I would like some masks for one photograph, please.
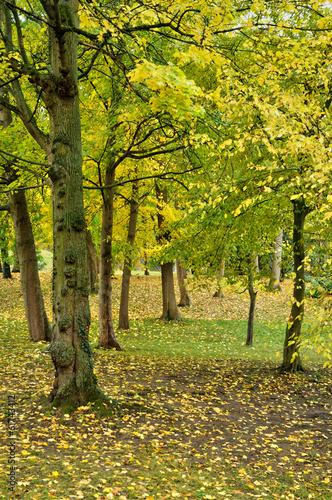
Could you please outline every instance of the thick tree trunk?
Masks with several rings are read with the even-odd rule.
[[[52,181],[53,209],[54,258],[53,283],[53,336],[50,350],[55,369],[55,378],[50,400],[54,406],[61,406],[65,412],[92,401],[107,401],[98,388],[93,370],[92,355],[89,339],[90,316],[87,265],[86,226],[83,202],[82,156],[80,118],[77,73],[77,36],[70,30],[63,32],[51,29],[50,49],[53,80],[45,90],[47,94],[47,104],[50,115],[52,147],[52,164],[49,170],[49,174]],[[76,14],[78,5],[75,0],[60,0],[59,3],[46,2],[51,16],[53,12],[59,12],[51,21],[52,25],[60,22],[70,27],[77,24]]]
[[[187,307],[191,305],[190,299],[186,289],[185,278],[186,274],[186,270],[184,266],[181,265],[181,261],[178,257],[176,260],[176,266],[178,283],[180,294],[180,300],[178,304],[178,307]]]
[[[180,318],[179,312],[177,307],[174,287],[173,268],[173,262],[161,263],[162,292],[163,308],[161,319],[166,321],[179,320]],[[161,190],[156,183],[156,190],[158,211],[157,215],[158,221],[158,226],[159,234],[157,238],[158,243],[162,244],[164,240],[169,241],[171,236],[165,227],[165,219],[162,211],[167,201],[167,189]]]
[[[301,329],[304,313],[304,296],[305,292],[304,269],[305,252],[304,243],[304,226],[305,218],[308,212],[304,199],[301,197],[293,201],[294,222],[293,229],[293,249],[294,269],[295,277],[293,291],[293,303],[289,320],[287,325],[284,345],[282,369],[286,371],[294,372],[303,370],[300,358]]]
[[[98,294],[98,259],[96,250],[94,245],[92,239],[91,235],[89,231],[86,232],[87,254],[87,259],[88,277],[89,289],[91,294]]]
[[[99,291],[99,327],[100,333],[98,347],[105,348],[114,348],[121,351],[121,347],[116,339],[113,325],[112,304],[112,285],[111,281],[112,275],[112,245],[113,223],[114,188],[108,188],[103,191],[103,201],[102,224],[100,250],[100,268]],[[107,167],[105,178],[105,185],[113,185],[115,178],[115,170]]]
[[[253,333],[254,317],[256,300],[257,292],[254,291],[254,282],[253,269],[254,268],[250,267],[248,277],[248,288],[250,299],[250,304],[248,321],[247,332],[247,336],[246,345],[251,346],[252,346],[253,340]],[[256,264],[254,260],[254,265],[256,268]]]
[[[121,296],[119,314],[119,329],[130,329],[129,320],[129,292],[131,272],[133,263],[132,256],[132,250],[134,246],[136,233],[138,210],[138,186],[136,181],[133,185],[133,189],[130,204],[130,213],[128,229],[127,244],[128,245],[125,257],[122,279]]]
[[[222,259],[219,271],[219,280],[220,280],[224,277],[225,265],[225,261],[226,260]],[[213,296],[215,298],[224,298],[224,296],[222,292],[222,288],[220,283],[218,283],[218,287],[216,291]]]
[[[280,268],[282,256],[282,248],[283,234],[283,230],[281,230],[275,239],[274,246],[274,251],[272,265],[271,275],[269,285],[269,290],[281,290],[280,281],[281,268]]]
[[[34,341],[51,340],[51,329],[48,320],[44,304],[39,277],[37,257],[32,229],[24,190],[10,193],[9,197],[10,203],[10,210],[14,226],[16,241],[16,245],[20,269],[21,286],[30,339]]]

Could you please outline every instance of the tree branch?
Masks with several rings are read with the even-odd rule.
[[[154,175],[131,179],[124,181],[119,182],[111,185],[94,187],[88,186],[83,186],[84,189],[98,189],[102,190],[124,185],[128,183],[136,182],[142,180],[153,179],[157,178],[162,179],[172,179],[172,177],[170,178],[165,176],[172,175],[181,175],[197,170],[201,169],[203,167],[196,167],[180,172],[167,172],[162,174],[158,174]]]

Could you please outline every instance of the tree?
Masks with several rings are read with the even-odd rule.
[[[269,285],[270,290],[281,290],[280,282],[281,268],[282,252],[283,230],[280,230],[274,242],[274,248],[272,264],[271,275]]]
[[[186,307],[191,305],[190,299],[186,288],[185,278],[186,276],[186,269],[179,258],[177,258],[176,261],[176,267],[178,283],[180,294],[180,300],[178,304],[178,307]]]
[[[16,241],[14,249],[17,256],[20,272],[21,286],[30,339],[34,341],[51,340],[51,329],[46,312],[39,278],[37,257],[33,233],[26,198],[24,187],[20,186],[18,190],[9,191],[8,196],[8,204],[4,205],[2,208],[7,210],[11,215],[14,228]],[[3,178],[3,182],[8,188],[20,177],[14,167],[18,165],[18,161],[14,161],[7,156],[7,160],[3,166],[4,173]],[[0,126],[4,129],[8,129],[12,122],[11,110],[0,104]],[[8,100],[8,93],[2,92],[2,98]]]
[[[287,324],[284,347],[282,369],[289,371],[299,371],[303,370],[300,358],[301,328],[304,314],[305,275],[305,256],[304,233],[304,224],[306,215],[310,212],[302,195],[293,200],[293,211],[294,215],[293,234],[293,249],[294,271],[295,276],[294,280],[293,297],[293,302],[290,317]]]
[[[47,153],[50,164],[48,172],[52,183],[53,209],[54,255],[53,288],[53,338],[50,350],[55,369],[55,378],[50,398],[53,405],[64,408],[72,408],[90,401],[105,400],[98,389],[93,371],[91,348],[88,341],[90,318],[88,298],[89,294],[87,269],[86,230],[83,202],[82,169],[82,155],[77,64],[78,40],[74,31],[77,27],[77,5],[76,1],[34,2],[33,11],[16,6],[1,0],[2,7],[5,11],[5,21],[6,65],[16,77],[11,86],[16,105],[15,110],[29,132]],[[49,115],[50,125],[50,135],[45,134],[38,126],[34,114],[30,111],[24,94],[25,90],[37,90],[37,94],[43,101]],[[43,64],[35,66],[33,31],[37,26],[45,48],[49,46],[49,53],[42,52]],[[19,50],[13,44],[12,23],[15,27]],[[24,83],[24,89],[18,81],[20,77]],[[23,36],[22,15],[25,20]],[[39,97],[35,106],[39,105]]]
[[[127,245],[126,247],[121,289],[121,293],[119,315],[119,329],[129,329],[129,315],[128,311],[129,303],[129,288],[131,272],[134,260],[133,257],[133,251],[135,242],[137,219],[139,206],[138,199],[138,185],[136,181],[132,185],[132,193],[130,201],[130,213],[128,225]]]
[[[21,286],[29,332],[31,340],[37,341],[44,340],[51,341],[51,328],[47,316],[40,284],[37,258],[33,234],[24,190],[11,192],[9,195],[10,211],[15,231],[16,245],[20,270]]]
[[[174,263],[171,261],[161,263],[162,294],[163,308],[161,319],[166,321],[179,320],[180,317],[176,303],[174,284],[173,269]],[[157,212],[158,224],[158,229],[157,242],[161,245],[165,242],[169,242],[171,236],[166,224],[165,217],[163,213],[163,210],[167,201],[167,188],[160,188],[156,182],[156,190],[158,213]]]

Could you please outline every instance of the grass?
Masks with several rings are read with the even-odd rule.
[[[191,500],[304,499],[327,500],[331,499],[331,371],[321,369],[325,359],[316,351],[308,351],[305,373],[290,375],[278,373],[285,323],[289,307],[289,286],[285,286],[281,294],[272,295],[261,291],[258,298],[253,349],[245,346],[248,297],[234,293],[234,289],[225,289],[225,299],[212,299],[209,287],[191,292],[193,308],[182,311],[183,320],[178,323],[162,323],[156,319],[161,312],[159,276],[135,276],[131,293],[131,331],[116,333],[125,352],[96,350],[98,332],[97,317],[97,297],[91,297],[92,326],[91,339],[94,350],[96,372],[101,389],[114,402],[110,411],[101,412],[85,406],[69,416],[44,405],[52,385],[53,371],[50,355],[44,353],[46,344],[29,342],[18,278],[0,283],[0,365],[2,413],[1,428],[4,439],[0,456],[0,497],[7,499],[122,499],[186,499]],[[6,420],[8,395],[16,395],[17,407],[15,441],[18,485],[12,496],[7,488],[9,434]],[[50,274],[40,273],[50,313]],[[114,280],[114,312],[119,308],[120,280]],[[317,302],[309,302],[307,320],[313,321]]]

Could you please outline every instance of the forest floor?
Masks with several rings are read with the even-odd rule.
[[[282,292],[274,294],[260,290],[258,295],[253,348],[245,346],[248,299],[239,286],[225,287],[225,299],[213,299],[211,286],[206,284],[191,292],[192,308],[181,311],[183,320],[174,324],[160,322],[157,318],[161,314],[160,277],[135,276],[132,281],[131,298],[131,331],[116,334],[125,351],[121,352],[97,350],[97,297],[91,297],[92,326],[91,342],[94,349],[95,369],[101,389],[112,401],[112,409],[102,414],[88,406],[80,408],[70,416],[44,406],[52,385],[53,371],[50,356],[45,353],[46,343],[29,343],[20,288],[19,278],[16,274],[12,280],[0,280],[0,396],[1,402],[0,499],[141,499],[152,500],[174,498],[193,500],[299,499],[332,500],[332,407],[332,374],[330,368],[323,368],[326,359],[308,346],[318,340],[313,336],[322,323],[319,315],[320,302],[308,300],[304,332],[308,343],[302,354],[306,371],[298,374],[281,374],[279,370],[285,325],[289,312],[290,283],[284,284]],[[12,494],[7,489],[9,442],[15,443],[17,487]],[[6,418],[9,397],[15,398],[15,434],[10,436]],[[42,271],[41,276],[50,317],[50,274]],[[113,281],[115,315],[118,310],[120,278]]]

